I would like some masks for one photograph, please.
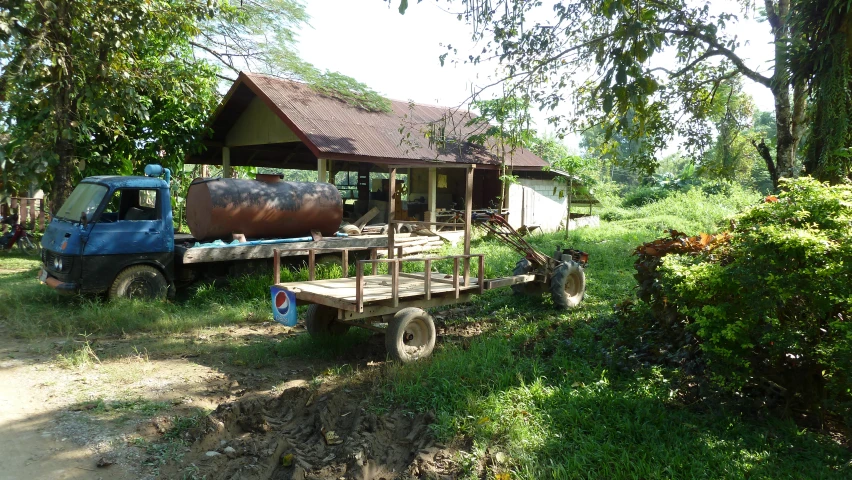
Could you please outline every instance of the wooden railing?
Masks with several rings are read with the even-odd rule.
[[[481,294],[484,290],[484,254],[469,254],[467,255],[436,256],[408,258],[399,256],[395,258],[360,260],[356,263],[356,289],[355,296],[357,312],[363,312],[364,306],[364,298],[363,291],[365,284],[364,264],[372,264],[374,273],[379,263],[387,263],[391,276],[391,305],[396,308],[399,303],[399,277],[424,279],[424,296],[427,301],[431,299],[432,291],[431,286],[432,282],[452,284],[455,299],[460,298],[460,286],[469,287],[469,270],[465,271],[464,277],[460,279],[460,259],[468,266],[471,259],[477,258],[479,270],[477,288]],[[431,269],[432,261],[453,260],[453,271],[451,279],[433,279]],[[400,271],[402,262],[424,262],[424,275],[404,273]]]
[[[8,205],[2,205],[2,214],[5,216],[17,213],[19,216],[18,222],[26,228],[30,230],[42,232],[44,231],[49,220],[49,215],[46,207],[47,205],[44,198],[10,197]],[[0,232],[4,233],[10,226],[3,224]]]

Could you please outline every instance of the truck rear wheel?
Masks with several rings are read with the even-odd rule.
[[[555,306],[560,309],[567,309],[575,307],[581,302],[584,297],[586,285],[585,284],[585,275],[582,267],[577,262],[570,260],[561,263],[555,270],[551,278],[550,289],[552,299]]]
[[[398,311],[391,320],[385,333],[385,343],[389,356],[394,360],[404,363],[410,363],[429,356],[433,351],[436,341],[436,329],[432,317],[420,308],[410,307]]]
[[[307,309],[305,321],[306,328],[311,337],[324,337],[345,335],[351,326],[338,321],[337,309],[323,305],[311,304]]]
[[[109,299],[121,298],[153,300],[165,298],[168,291],[168,285],[166,279],[158,269],[148,265],[136,265],[125,268],[117,275],[109,291]]]

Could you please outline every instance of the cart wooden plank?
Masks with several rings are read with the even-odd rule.
[[[356,278],[339,278],[304,282],[292,282],[276,284],[277,287],[290,289],[295,293],[298,300],[314,302],[348,310],[354,309],[356,302]],[[392,274],[364,276],[363,300],[365,304],[393,300]],[[409,298],[425,295],[425,274],[420,274],[416,277],[412,274],[398,277],[398,298]],[[453,283],[444,283],[451,276],[433,271],[430,278],[430,296],[456,292]],[[478,290],[477,280],[473,280],[468,287],[459,286],[459,291]]]
[[[198,247],[188,248],[176,245],[176,250],[182,257],[182,263],[186,264],[225,261],[272,258],[276,249],[280,251],[281,256],[307,255],[309,249],[378,248],[387,247],[387,236],[381,235],[355,237],[331,237],[316,241],[238,246],[218,247]]]

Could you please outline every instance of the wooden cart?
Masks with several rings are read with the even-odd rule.
[[[467,170],[467,189],[465,202],[464,251],[463,255],[410,257],[402,258],[401,252],[396,251],[394,240],[396,225],[413,224],[443,226],[441,222],[411,222],[394,220],[394,202],[389,202],[389,216],[388,259],[378,259],[375,248],[370,249],[370,258],[356,261],[356,277],[348,277],[348,260],[350,249],[338,250],[342,257],[343,278],[315,280],[315,257],[317,253],[326,253],[328,249],[309,251],[309,281],[280,283],[280,269],[279,256],[275,254],[275,278],[273,288],[273,308],[276,308],[276,291],[288,292],[298,303],[310,303],[304,323],[312,336],[341,335],[353,326],[384,332],[386,347],[391,358],[403,362],[410,362],[429,356],[435,347],[436,331],[433,319],[424,309],[470,301],[472,296],[494,288],[538,283],[539,287],[527,290],[542,293],[546,290],[540,286],[550,284],[552,267],[574,261],[569,259],[563,262],[560,251],[555,259],[530,250],[533,257],[544,259],[547,265],[537,270],[532,269],[507,277],[488,280],[484,278],[484,254],[470,254],[471,214],[471,195],[473,184],[473,166]],[[403,273],[402,264],[419,263],[423,267],[420,273]],[[570,285],[571,293],[576,296],[578,288],[582,288],[579,299],[586,288],[583,277]],[[390,168],[390,197],[394,196],[396,169]],[[452,272],[436,272],[434,268],[439,263],[452,264]],[[387,264],[387,274],[377,274],[379,264]],[[476,276],[471,276],[471,263],[477,265]],[[571,267],[582,276],[582,266]],[[568,290],[564,283],[557,288]],[[371,271],[365,272],[367,265]]]

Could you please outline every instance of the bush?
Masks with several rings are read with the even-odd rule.
[[[627,207],[639,207],[662,200],[677,190],[672,189],[668,189],[658,186],[639,186],[626,193],[622,201],[622,206]]]
[[[829,186],[808,178],[785,182],[783,193],[735,217],[730,244],[711,255],[667,255],[659,266],[662,297],[676,308],[686,327],[697,335],[713,379],[727,389],[738,391],[756,388],[763,392],[773,391],[784,396],[787,407],[802,406],[821,417],[826,407],[835,411],[850,398],[852,364],[852,192],[850,185]]]

